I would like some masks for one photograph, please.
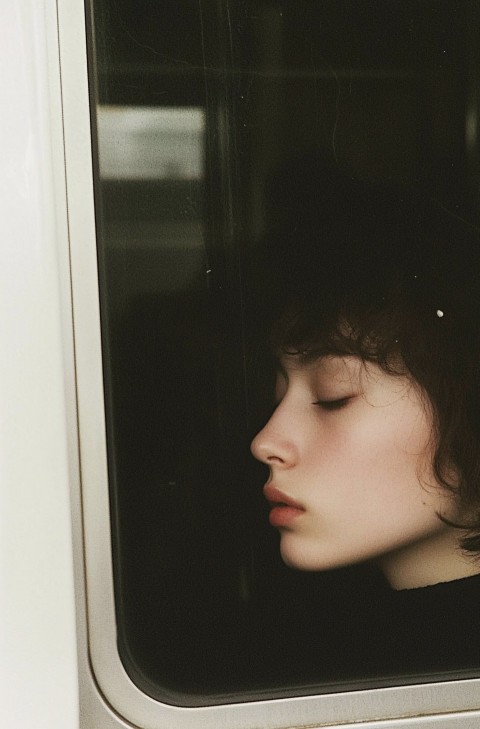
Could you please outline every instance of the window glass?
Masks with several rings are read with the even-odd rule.
[[[478,326],[477,245],[479,149],[479,3],[474,1],[234,0],[227,2],[90,0],[88,13],[96,207],[118,645],[127,673],[150,696],[173,704],[190,705],[320,692],[476,675],[480,657],[476,607],[480,590],[474,524],[479,512],[475,454],[480,448],[475,379]],[[411,570],[410,547],[421,569]]]

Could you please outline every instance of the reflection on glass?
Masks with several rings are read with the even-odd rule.
[[[205,114],[202,109],[192,107],[172,108],[98,105],[97,119],[100,181],[102,186],[104,252],[108,260],[106,274],[111,283],[109,304],[113,327],[132,302],[147,294],[187,290],[204,283],[206,266],[202,214],[202,191],[204,182],[205,130]]]
[[[92,0],[94,60],[92,76],[99,156],[96,189],[116,596],[120,653],[127,671],[152,696],[184,705],[353,688],[476,674],[480,656],[459,650],[434,656],[395,648],[403,628],[406,648],[443,628],[424,598],[392,601],[392,590],[370,562],[352,567],[349,559],[307,565],[319,571],[291,571],[280,561],[277,534],[268,528],[268,507],[261,493],[266,470],[249,455],[249,444],[274,412],[275,363],[271,355],[272,329],[307,294],[317,298],[309,311],[325,314],[325,296],[350,298],[350,327],[377,308],[367,298],[390,270],[375,246],[362,258],[358,250],[345,253],[345,265],[331,264],[340,237],[352,243],[360,230],[370,230],[369,245],[386,238],[393,263],[403,250],[405,264],[419,253],[413,215],[399,205],[381,203],[389,189],[419,190],[450,218],[468,226],[478,220],[478,38],[479,1],[444,0],[434,3],[358,0],[287,3],[283,0],[233,0],[229,2]],[[446,247],[459,274],[440,301],[432,294],[429,325],[444,327],[462,347],[469,340],[452,327],[447,301],[469,267],[458,254],[457,234]],[[352,203],[337,181],[356,181],[374,192],[368,204]],[[297,566],[299,539],[285,530],[279,534],[286,561]],[[327,414],[329,423],[348,416],[352,407],[343,403]],[[441,213],[431,218],[443,236],[448,227]],[[337,317],[326,333],[344,335]],[[299,332],[293,338],[302,351],[310,347]],[[376,298],[399,290],[396,281]],[[292,344],[287,326],[281,344]],[[344,337],[344,350],[359,343]],[[397,337],[387,325],[393,351]],[[281,508],[272,521],[289,517]],[[299,485],[285,485],[287,498]]]
[[[103,179],[149,180],[162,179],[174,179],[193,180],[203,177],[204,153],[205,116],[203,109],[193,108],[173,108],[100,105],[97,110],[100,174]]]

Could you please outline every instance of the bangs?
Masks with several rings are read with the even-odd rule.
[[[306,363],[325,356],[355,356],[365,361],[376,363],[389,374],[405,375],[409,371],[404,362],[400,321],[396,322],[391,310],[387,312],[348,312],[344,310],[334,313],[323,312],[323,316],[312,317],[313,311],[307,307],[298,305],[289,307],[273,326],[270,338],[270,347],[273,354],[277,357],[284,355],[300,355]]]

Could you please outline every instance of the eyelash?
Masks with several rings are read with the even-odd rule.
[[[339,410],[347,405],[351,398],[349,397],[338,398],[340,399],[328,400],[319,400],[314,402],[313,404],[320,407],[324,410],[329,412]]]

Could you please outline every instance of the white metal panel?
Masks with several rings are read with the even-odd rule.
[[[62,274],[66,272],[67,242],[57,32],[55,0],[3,0],[1,7],[0,40],[0,87],[2,91],[2,110],[0,116],[0,207],[1,213],[0,296],[0,700],[2,726],[15,729],[73,729],[78,726],[78,701],[68,457],[66,430],[65,326],[68,322],[69,306]]]

